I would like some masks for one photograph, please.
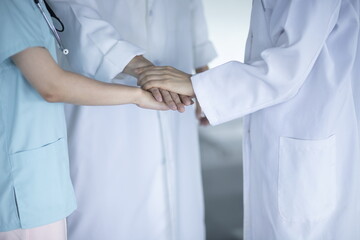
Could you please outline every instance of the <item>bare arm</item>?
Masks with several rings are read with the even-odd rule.
[[[51,102],[63,102],[84,105],[107,105],[130,104],[137,104],[139,107],[163,110],[168,109],[164,104],[156,102],[148,92],[132,87],[121,85],[104,83],[80,75],[65,71],[59,67],[46,48],[36,47],[27,49],[13,56],[12,59],[32,86],[37,90],[46,101]]]

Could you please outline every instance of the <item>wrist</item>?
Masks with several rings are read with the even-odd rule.
[[[153,66],[153,65],[151,62],[141,55],[137,56],[135,56],[128,64],[125,68],[123,72],[124,73],[131,75],[137,78],[138,76],[135,71],[136,69],[144,67]]]
[[[209,68],[207,65],[202,67],[196,68],[196,72],[197,74],[200,73],[204,72],[210,69]]]
[[[141,104],[144,93],[144,92],[145,91],[140,88],[134,87],[133,90],[131,100],[132,98],[131,102],[132,104],[139,105]]]
[[[152,62],[151,62],[147,59],[141,55],[139,56],[135,56],[133,60],[134,60],[133,63],[133,68],[138,68],[150,66],[154,66]]]

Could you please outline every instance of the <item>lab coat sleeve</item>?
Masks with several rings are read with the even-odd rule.
[[[354,66],[357,66],[357,68],[355,68],[355,75],[354,73],[352,81],[354,104],[355,108],[357,117],[358,126],[360,126],[360,83],[359,79],[360,73],[360,43],[358,40],[358,44],[355,62]],[[360,11],[360,2],[357,2],[357,6],[353,6],[356,7],[357,7],[359,13]],[[358,32],[358,39],[360,39],[360,32]],[[358,128],[359,136],[360,138],[360,128]]]
[[[67,58],[71,70],[94,78],[100,80],[109,82],[117,75],[123,71],[126,66],[135,56],[144,54],[144,50],[124,40],[116,30],[109,22],[105,21],[95,9],[84,5],[67,1],[63,1],[51,0],[51,6],[55,12],[65,25],[65,30],[60,36],[64,45],[70,52]]]
[[[195,69],[201,67],[205,66],[217,56],[217,54],[213,44],[209,39],[208,34],[208,30],[205,16],[204,11],[202,0],[192,0],[192,17],[193,35],[194,67]]]
[[[315,63],[322,49],[329,34],[335,26],[340,10],[340,0],[328,0],[325,5],[323,0],[277,0],[269,21],[269,33],[262,33],[254,32],[254,38],[262,35],[269,34],[274,46],[263,51],[257,59],[245,64],[236,61],[230,62],[198,75],[192,76],[192,81],[196,95],[205,114],[213,125],[220,124],[286,101],[295,96],[307,78]]]

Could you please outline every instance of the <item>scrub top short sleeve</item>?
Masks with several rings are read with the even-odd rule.
[[[0,5],[0,57],[0,63],[1,63],[10,57],[30,47],[46,47],[49,40],[53,40],[48,27],[39,10],[33,0],[1,0]]]

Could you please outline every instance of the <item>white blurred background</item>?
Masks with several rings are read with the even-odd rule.
[[[215,127],[200,127],[200,135],[205,201],[206,214],[207,240],[237,240],[242,239],[243,212],[242,207],[243,203],[242,198],[242,140],[241,142],[242,131],[241,120],[235,120],[235,121]],[[203,0],[207,19],[210,37],[216,47],[218,54],[218,58],[211,63],[210,67],[214,67],[231,60],[236,60],[243,61],[246,41],[249,27],[251,6],[252,0]]]

